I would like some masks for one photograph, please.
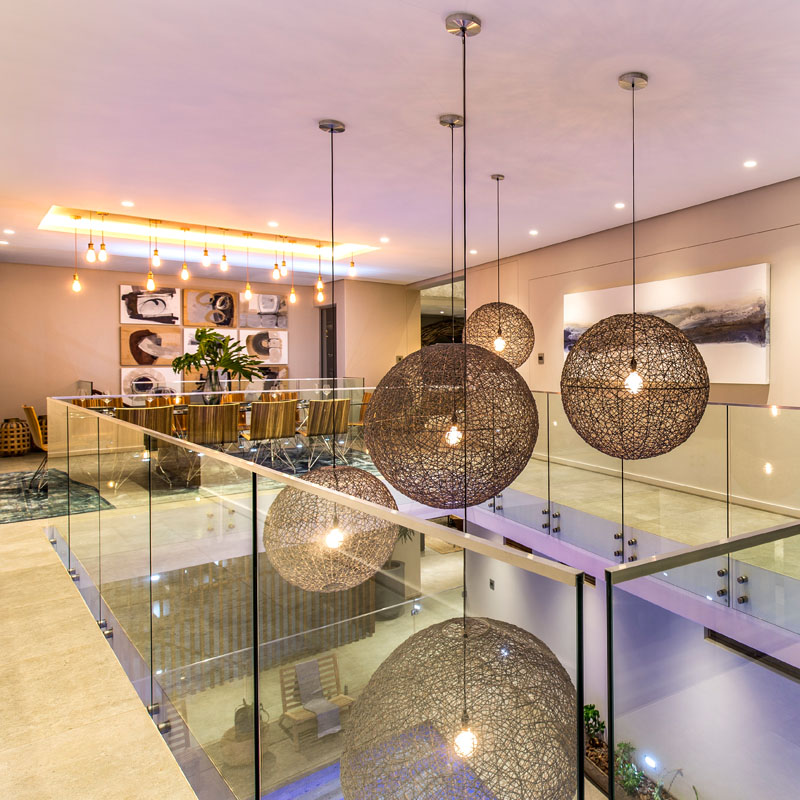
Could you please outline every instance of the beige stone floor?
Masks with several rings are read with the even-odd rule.
[[[3,623],[0,629],[0,796],[19,800],[79,798],[86,800],[128,799],[145,796],[151,797],[194,798],[194,794],[67,573],[46,538],[41,521],[0,525],[0,603],[3,609]]]
[[[724,501],[632,480],[625,480],[625,525],[657,535],[676,544],[675,548],[664,547],[664,552],[686,545],[692,546],[722,539],[727,536],[727,507]],[[621,489],[619,477],[570,466],[551,464],[550,489],[553,502],[618,523],[621,519]],[[791,577],[800,578],[800,535],[786,540],[742,551],[736,559]],[[796,518],[739,505],[732,505],[730,509],[731,535],[754,532],[765,528],[797,522]],[[545,461],[531,460],[521,475],[509,488],[540,498],[547,497],[547,467]]]

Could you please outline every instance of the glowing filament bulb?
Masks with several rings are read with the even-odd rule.
[[[349,273],[351,277],[355,277],[356,275],[356,271],[355,264],[353,260],[351,260],[349,268]]]
[[[161,260],[157,247],[153,252],[151,263],[153,267],[159,267],[161,264]]]
[[[101,243],[99,251],[97,255],[99,262],[106,262],[108,258],[108,253],[106,249],[106,245],[103,243]]]
[[[184,261],[180,275],[181,279],[185,281],[189,279],[190,276],[187,265]]]
[[[289,302],[293,304],[297,302],[297,297],[293,286],[292,288],[289,297]]]
[[[288,274],[288,268],[287,268],[285,260],[282,260],[280,270],[280,275],[285,278]]]
[[[280,270],[277,263],[275,263],[274,268],[272,274],[273,279],[277,280],[280,278],[281,274]]]
[[[641,389],[643,385],[643,380],[636,370],[637,370],[637,363],[635,358],[632,358],[630,364],[630,371],[624,382],[625,388],[632,394],[637,394]]]
[[[463,433],[458,428],[457,424],[454,422],[448,431],[445,435],[445,440],[448,445],[453,446],[457,446],[461,441],[463,437]]]
[[[244,293],[244,296],[246,300],[250,300],[252,296],[251,286],[250,286],[249,282],[247,282]]]
[[[97,255],[94,249],[94,246],[92,242],[88,243],[87,251],[85,257],[87,262],[92,263],[96,262]]]
[[[146,284],[146,289],[149,291],[155,291],[155,284],[153,274],[151,270],[148,273]]]
[[[324,287],[324,285],[320,276],[317,281],[315,287],[317,290],[322,291]]]
[[[204,248],[202,259],[201,263],[203,267],[210,267],[211,260],[207,248]]]
[[[344,540],[344,535],[342,531],[338,526],[338,522],[334,519],[334,527],[329,530],[325,537],[325,543],[328,548],[333,549],[338,549],[342,544]]]
[[[506,342],[498,332],[498,336],[494,339],[493,345],[495,352],[502,352],[506,346]]]
[[[317,301],[321,303],[325,300],[323,291],[319,290],[316,296]]]
[[[223,273],[224,272],[228,271],[228,262],[226,254],[223,254],[221,260],[220,265],[220,269]]]
[[[75,272],[73,276],[72,288],[73,292],[80,292],[82,287],[77,272]]]
[[[454,748],[457,755],[464,758],[472,756],[477,746],[477,738],[469,727],[464,727],[456,736],[454,742]]]

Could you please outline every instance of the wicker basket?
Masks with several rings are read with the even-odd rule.
[[[0,457],[19,456],[23,455],[29,452],[31,447],[31,441],[30,432],[27,423],[18,418],[10,418],[4,420],[0,426]]]

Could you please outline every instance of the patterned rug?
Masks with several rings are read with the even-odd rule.
[[[262,795],[262,800],[343,800],[343,796],[340,781],[340,775],[339,762],[335,764],[317,771],[303,778],[266,795]]]
[[[69,479],[62,471],[51,469],[49,473],[48,491],[44,492],[31,491],[27,488],[34,473],[29,472],[20,472],[0,473],[0,524],[62,516],[68,513],[77,514],[86,513],[100,509],[110,509],[115,507],[97,494],[95,488]]]

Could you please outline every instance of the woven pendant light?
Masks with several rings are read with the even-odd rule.
[[[462,114],[444,114],[439,121],[451,133],[451,300],[452,342],[423,347],[396,364],[379,382],[364,415],[365,445],[377,469],[392,486],[410,498],[436,508],[465,508],[485,501],[506,488],[528,464],[538,435],[538,417],[535,402],[528,386],[508,361],[479,346],[455,342],[453,201],[454,173],[454,128],[463,128],[462,194],[463,202],[463,256],[466,298],[467,233],[466,162],[466,37],[479,33],[480,25],[471,15],[458,14],[450,31],[462,37]],[[467,28],[457,27],[457,20],[466,20]]]
[[[345,800],[435,800],[468,797],[482,800],[572,800],[577,784],[576,691],[566,671],[549,648],[533,635],[513,625],[493,619],[475,618],[455,618],[426,628],[403,642],[378,668],[351,709],[349,725],[345,728],[340,779]],[[465,747],[459,739],[465,700],[469,711],[469,740]]]
[[[633,313],[616,315],[603,319],[584,332],[568,355],[561,375],[561,393],[565,413],[576,432],[592,447],[610,456],[630,460],[654,457],[671,451],[691,435],[701,420],[707,404],[710,384],[705,362],[696,347],[677,327],[658,317],[636,313],[635,166],[635,93],[647,86],[647,76],[642,73],[626,73],[618,79],[619,86],[631,92],[632,124],[632,277]]]
[[[285,580],[307,591],[322,592],[342,591],[359,585],[375,574],[390,557],[399,534],[399,526],[363,512],[352,509],[293,487],[286,487],[275,498],[266,516],[263,537],[266,555]],[[390,492],[378,478],[364,470],[346,466],[316,468],[303,476],[303,480],[396,510],[397,506]]]
[[[466,342],[482,347],[502,357],[516,368],[520,367],[531,355],[535,341],[533,325],[525,313],[515,306],[500,301],[500,198],[499,191],[500,181],[505,179],[503,174],[494,174],[490,177],[496,182],[497,216],[497,301],[485,304],[476,309],[466,321],[464,334]]]

